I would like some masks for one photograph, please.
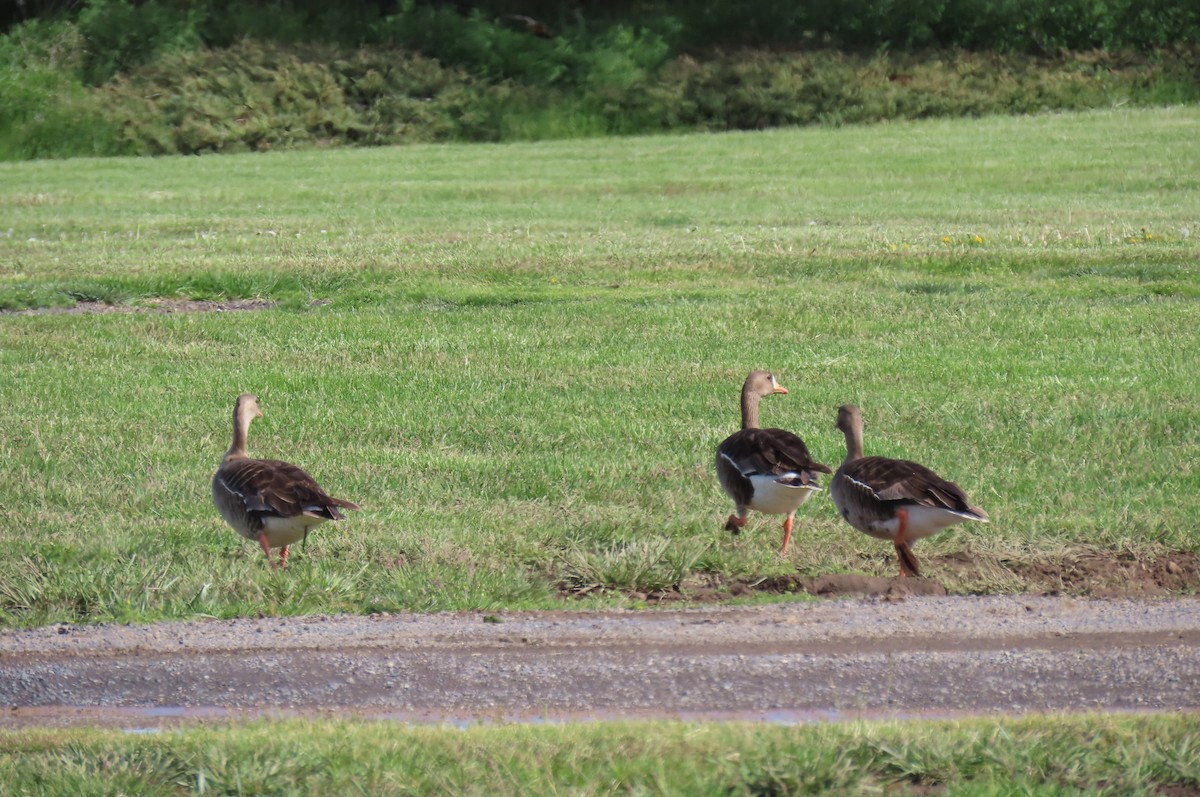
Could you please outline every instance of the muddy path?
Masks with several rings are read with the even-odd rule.
[[[1052,597],[996,596],[837,600],[754,607],[708,607],[678,610],[284,618],[94,627],[61,626],[0,634],[0,728],[50,724],[103,724],[142,728],[261,715],[335,713],[431,722],[564,721],[626,717],[740,718],[788,721],[876,716],[921,716],[1090,710],[1200,710],[1200,599],[1086,600]]]

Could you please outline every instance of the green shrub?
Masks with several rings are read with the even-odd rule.
[[[757,129],[790,125],[860,123],[889,119],[1033,112],[1099,107],[1119,101],[1146,102],[1160,90],[1174,102],[1200,99],[1200,88],[1181,77],[1188,70],[1179,59],[1166,64],[1102,51],[1044,59],[963,52],[921,58],[892,54],[860,58],[829,50],[804,54],[782,55],[759,52],[736,53],[702,62],[683,57],[662,72],[663,96],[674,96],[674,120],[681,127],[707,129]]]
[[[673,54],[668,38],[679,27],[677,23],[664,22],[664,32],[619,24],[593,30],[578,16],[571,25],[548,38],[531,35],[521,24],[508,24],[508,15],[487,15],[477,10],[466,16],[445,5],[419,5],[407,0],[396,13],[378,23],[372,37],[380,43],[417,52],[442,63],[463,68],[474,76],[491,81],[510,80],[530,86],[626,87],[643,79]]]
[[[614,43],[613,28],[652,32],[666,43],[669,57],[717,47],[827,48],[903,51],[958,48],[1050,55],[1062,49],[1151,49],[1200,41],[1200,4],[1192,0],[807,0],[801,4],[784,0],[617,0],[605,3],[565,4],[541,0],[477,0],[467,3],[398,0],[393,6],[373,0],[331,3],[320,0],[273,0],[249,3],[241,0],[95,0],[55,3],[29,1],[21,13],[67,16],[81,25],[87,42],[86,77],[93,85],[170,49],[224,48],[246,37],[282,43],[320,43],[349,48],[371,45],[406,48],[491,80],[510,79],[533,85],[577,84],[595,53]],[[513,17],[516,10],[550,22],[555,34],[549,38],[534,37]]]
[[[1200,41],[1200,4],[1190,0],[809,0],[803,4],[779,0],[759,0],[687,2],[672,0],[650,4],[661,14],[669,14],[684,22],[680,43],[685,49],[718,46],[806,46],[913,51],[927,47],[980,49],[1052,55],[1060,49],[1133,48],[1146,49]]]
[[[377,26],[373,37],[383,44],[416,52],[445,64],[463,68],[475,76],[492,80],[515,79],[532,85],[552,85],[574,70],[575,55],[571,43],[564,39],[541,39],[515,28],[507,27],[477,12],[467,15],[457,13],[451,6],[419,5],[406,0],[397,14],[388,17]]]
[[[446,69],[431,60],[394,50],[358,50],[348,56],[330,47],[289,48],[245,40],[228,49],[178,52],[161,57],[153,67],[136,70],[111,82],[103,89],[126,141],[139,152],[154,154],[256,150],[314,144],[386,144],[463,139],[494,140],[500,132],[487,103],[488,88],[458,71]]]
[[[948,51],[920,55],[883,51],[867,57],[826,49],[798,52],[743,50],[670,58],[672,30],[615,26],[589,38],[582,26],[551,42],[501,28],[477,15],[464,18],[445,9],[405,6],[408,16],[452,14],[463,31],[486,43],[472,63],[458,65],[391,46],[288,45],[246,39],[222,49],[164,45],[148,64],[130,67],[98,88],[84,87],[88,58],[80,26],[31,22],[0,38],[0,158],[62,157],[76,155],[202,153],[322,145],[379,145],[411,142],[523,140],[684,130],[757,129],[790,125],[863,123],[896,118],[1035,112],[1096,107],[1124,101],[1139,104],[1192,102],[1200,98],[1197,45],[1167,47],[1147,56],[1100,51],[1039,57]]]
[[[373,32],[380,19],[379,3],[328,2],[324,0],[273,0],[269,2],[246,2],[242,0],[191,0],[190,7],[196,16],[196,29],[202,43],[211,48],[227,47],[244,38],[290,44],[317,43],[351,48],[379,42]]]
[[[185,4],[151,0],[134,4],[127,0],[88,0],[77,20],[87,45],[82,67],[84,79],[94,86],[119,73],[147,63],[160,53],[230,46],[244,38],[287,44],[310,43],[352,48],[367,44],[409,50],[491,81],[511,79],[529,85],[545,86],[631,80],[639,72],[655,69],[673,53],[667,36],[678,32],[680,25],[668,18],[660,22],[665,35],[647,27],[613,23],[591,28],[579,15],[554,37],[536,37],[505,13],[459,13],[453,6],[403,0],[393,14],[380,18],[377,5],[278,3],[264,5],[224,0],[199,0]]]
[[[195,25],[200,14],[197,10],[148,0],[135,6],[127,0],[90,0],[79,15],[78,25],[86,44],[81,75],[89,85],[99,85],[117,73],[148,62],[161,51],[176,49],[195,49],[201,44]]]
[[[1130,46],[1135,46],[1145,49],[1166,47],[1170,45],[1194,45],[1200,41],[1200,3],[1183,4],[1173,0],[1141,0],[1141,2],[1130,2],[1124,10],[1115,13],[1115,24],[1118,30],[1124,32]]]
[[[0,159],[9,160],[86,155],[114,154],[121,151],[117,131],[109,122],[97,95],[86,90],[77,77],[83,49],[78,31],[74,26],[35,20],[15,29],[0,41]]]

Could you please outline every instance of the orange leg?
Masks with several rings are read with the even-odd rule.
[[[786,554],[788,549],[792,534],[793,528],[793,515],[788,515],[783,525],[784,535],[781,551],[781,555]]]
[[[907,529],[908,514],[906,509],[897,509],[897,515],[899,526],[894,542],[899,560],[901,577],[914,576],[919,575],[916,565],[916,560],[905,538]]]
[[[281,569],[286,569],[289,552],[289,546],[285,546],[281,549],[280,558],[280,565],[279,565]]]
[[[273,563],[266,533],[265,531],[260,534],[258,540],[263,550],[269,564]]]

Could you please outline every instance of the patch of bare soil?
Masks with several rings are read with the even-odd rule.
[[[215,301],[176,300],[156,299],[147,303],[148,308],[161,312],[214,312],[263,310],[273,308],[277,303],[273,301],[260,299],[243,299]]]
[[[897,602],[909,597],[957,594],[1020,593],[1035,595],[1104,598],[1151,598],[1200,592],[1200,556],[1187,550],[1142,556],[1128,551],[1081,550],[1033,559],[1019,560],[959,552],[922,558],[922,577],[881,576],[858,573],[832,573],[809,577],[798,573],[746,580],[726,578],[713,574],[698,574],[672,590],[630,593],[630,597],[656,603],[665,602],[713,603],[760,594],[808,594],[820,597],[874,597]]]
[[[1200,555],[1189,552],[1174,552],[1152,557],[1140,557],[1130,552],[1104,553],[1088,551],[1053,562],[1018,562],[1006,563],[1014,573],[1032,586],[1032,591],[1047,595],[1083,595],[1091,597],[1161,597],[1174,593],[1200,591]]]
[[[216,312],[264,310],[275,306],[277,302],[260,299],[236,299],[216,301],[207,301],[176,299],[154,299],[138,305],[118,305],[95,301],[81,301],[71,307],[47,307],[23,310],[0,310],[0,314],[7,315],[101,314],[108,313],[124,314],[146,312],[174,313],[179,312]]]
[[[1196,797],[1200,796],[1200,786],[1174,785],[1165,785],[1161,784],[1156,786],[1154,793],[1168,797]]]

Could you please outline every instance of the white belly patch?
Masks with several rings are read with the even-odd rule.
[[[946,509],[917,506],[907,506],[906,510],[908,519],[904,538],[910,541],[922,539],[934,535],[952,525],[976,518]],[[894,517],[886,520],[849,518],[852,525],[874,536],[886,539],[894,539],[899,530],[899,517]]]
[[[310,530],[325,522],[326,518],[319,518],[303,515],[286,518],[276,517],[266,517],[263,521],[263,527],[270,547],[280,547],[300,541],[305,535],[305,529]]]
[[[800,486],[779,482],[779,478],[789,478],[786,474],[781,477],[754,475],[749,477],[753,487],[753,495],[749,505],[750,509],[767,514],[791,514],[821,488],[812,485]]]

